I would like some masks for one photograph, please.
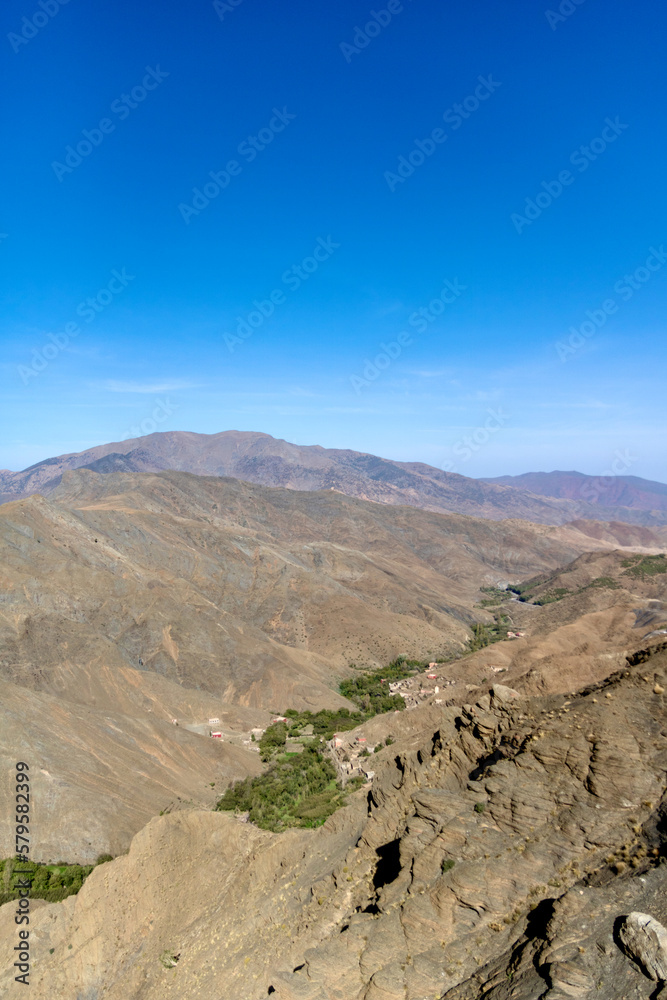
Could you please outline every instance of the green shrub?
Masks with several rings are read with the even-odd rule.
[[[285,724],[281,722],[268,726],[259,741],[260,757],[267,762],[275,751],[284,747],[286,742],[287,734],[287,728]]]
[[[593,579],[588,585],[589,588],[598,588],[617,589],[620,587],[619,583],[612,578],[607,576],[606,576]],[[584,590],[588,588],[583,588]]]
[[[486,806],[484,802],[479,802],[475,803],[474,809],[476,813],[483,813],[485,810]]]
[[[510,594],[509,590],[488,586],[490,587],[480,587],[480,591],[489,596],[482,598],[478,605],[479,607],[490,607],[497,606],[510,598]]]
[[[274,762],[264,774],[238,782],[225,792],[215,808],[220,811],[233,811],[248,812],[250,821],[264,829],[278,832],[292,826],[310,827],[319,825],[341,805],[345,794],[336,782],[336,774],[332,764],[312,745],[293,757]]]
[[[0,860],[0,905],[17,899],[16,881],[31,876],[32,882],[29,897],[43,899],[50,902],[58,902],[78,892],[87,877],[93,869],[94,865],[82,866],[63,863],[58,865],[48,865],[18,857]],[[20,873],[15,871],[18,866]]]
[[[625,574],[633,577],[637,579],[645,580],[647,576],[652,576],[667,573],[667,557],[663,554],[650,556],[637,556],[629,558],[623,561],[622,565],[626,568]]]
[[[567,595],[570,593],[570,589],[561,587],[562,588],[554,588],[547,591],[539,597],[535,598],[534,603],[539,606],[542,606],[562,600]]]
[[[508,617],[498,611],[494,613],[494,624],[475,623],[471,626],[472,636],[469,640],[465,653],[474,652],[502,639],[506,638],[506,626],[509,621]]]
[[[446,872],[451,870],[455,865],[455,861],[451,859],[444,859],[441,863],[441,869],[442,873],[446,873]]]
[[[388,691],[388,682],[403,679],[413,676],[417,669],[422,669],[427,665],[420,661],[408,660],[404,657],[400,656],[387,666],[363,674],[356,678],[342,681],[339,688],[340,692],[359,707],[366,718],[394,710],[403,710],[405,706],[404,699],[399,695],[390,695]]]

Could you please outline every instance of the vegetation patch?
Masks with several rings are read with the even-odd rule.
[[[538,606],[542,606],[562,600],[566,596],[572,592],[567,588],[561,587],[559,588],[553,588],[534,598],[533,603]]]
[[[550,577],[543,575],[531,579],[521,584],[508,586],[508,590],[518,596],[520,600],[525,601],[531,600],[531,594],[540,587],[549,582]]]
[[[325,710],[315,713],[290,709],[285,712],[285,721],[276,722],[267,728],[259,741],[261,758],[269,767],[263,775],[239,781],[226,791],[216,806],[216,810],[248,813],[249,820],[264,829],[279,832],[290,827],[317,827],[342,804],[347,795],[363,784],[365,778],[358,776],[348,781],[344,790],[337,781],[335,769],[322,752],[321,747],[337,733],[353,729],[379,713],[405,709],[403,697],[388,694],[388,682],[410,677],[426,665],[421,661],[409,660],[401,656],[388,665],[341,682],[339,692],[360,707],[357,712],[347,709]],[[302,743],[303,751],[295,753],[286,749],[288,739]],[[363,750],[359,756],[370,757],[369,750]],[[391,737],[387,737],[386,746],[392,745]]]
[[[472,635],[464,652],[464,654],[476,651],[508,637],[507,636],[507,626],[510,621],[507,616],[498,612],[494,616],[495,621],[493,625],[481,623],[476,623],[471,626]]]
[[[404,709],[405,705],[404,699],[399,695],[390,695],[388,689],[389,682],[408,678],[428,665],[422,661],[410,660],[400,656],[387,666],[363,674],[356,678],[342,681],[339,689],[342,694],[359,707],[365,718],[391,711]]]
[[[578,592],[581,593],[590,588],[619,589],[620,584],[611,577],[607,576],[603,576],[594,579],[585,587]]]
[[[277,753],[285,752],[288,738],[299,742],[305,746],[316,746],[331,739],[335,733],[354,729],[368,719],[373,713],[352,712],[347,708],[335,710],[325,710],[315,713],[308,711],[287,710],[285,714],[287,721],[274,723],[267,728],[259,741],[260,756],[265,763],[272,760]]]
[[[506,601],[510,598],[510,594],[509,590],[496,587],[480,587],[480,591],[486,595],[476,606],[483,608],[497,606]]]
[[[532,579],[522,584],[510,586],[508,589],[518,596],[520,602],[529,603],[541,606],[556,602],[561,600],[571,592],[568,588],[562,587],[547,589],[538,595],[537,592],[542,588],[548,585],[554,578],[546,576],[540,576]]]
[[[623,561],[622,565],[625,569],[625,574],[637,579],[645,580],[646,578],[660,574],[667,573],[667,558],[665,554],[644,556],[639,555],[630,557]]]
[[[41,899],[51,902],[58,902],[78,892],[85,880],[96,865],[81,866],[61,862],[56,865],[48,865],[18,857],[0,860],[0,905],[18,899],[16,884],[18,880],[32,878],[30,898]],[[100,856],[98,864],[110,859],[110,855]]]
[[[261,828],[277,832],[293,827],[317,827],[343,803],[345,796],[363,782],[351,780],[343,792],[336,780],[336,773],[332,765],[315,746],[309,746],[296,756],[275,760],[265,773],[255,778],[247,778],[237,783],[225,792],[215,808],[219,811],[247,812],[249,820]]]

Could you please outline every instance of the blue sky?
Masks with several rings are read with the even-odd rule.
[[[262,0],[153,6],[96,0],[7,0],[2,15],[5,146],[0,248],[3,271],[0,317],[3,428],[0,467],[20,469],[46,457],[155,430],[259,430],[300,443],[353,448],[403,460],[419,460],[474,476],[565,468],[601,475],[621,451],[631,474],[665,481],[663,355],[667,280],[664,104],[665,5],[602,0],[450,4],[429,0],[272,4]]]

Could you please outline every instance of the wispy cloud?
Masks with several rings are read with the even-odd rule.
[[[177,379],[158,382],[139,382],[108,380],[100,386],[107,391],[121,393],[154,394],[187,389],[198,388],[198,384],[185,380],[180,380]]]

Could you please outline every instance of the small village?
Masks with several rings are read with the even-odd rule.
[[[335,768],[338,779],[344,787],[350,779],[361,777],[369,783],[375,777],[372,755],[388,743],[376,744],[364,734],[361,725],[352,730],[334,733],[333,737],[325,743],[322,749]],[[412,710],[424,704],[444,704],[450,687],[457,681],[444,675],[445,663],[430,662],[425,670],[411,676],[393,681],[384,678],[380,683],[386,684],[388,694],[392,696],[399,695],[404,701],[406,710]],[[258,726],[244,732],[224,728],[219,717],[213,716],[204,723],[180,723],[175,718],[170,721],[175,725],[181,725],[189,731],[222,742],[243,747],[255,753],[260,754],[260,741],[269,726],[281,723],[289,725],[291,720],[286,716],[276,715],[270,718],[265,727]],[[303,737],[308,741],[313,735],[313,725],[301,726],[298,737],[288,735],[284,745],[284,753],[291,756],[304,750]],[[507,631],[507,639],[521,639],[525,634],[521,631]],[[489,667],[493,673],[505,673],[505,667]]]

